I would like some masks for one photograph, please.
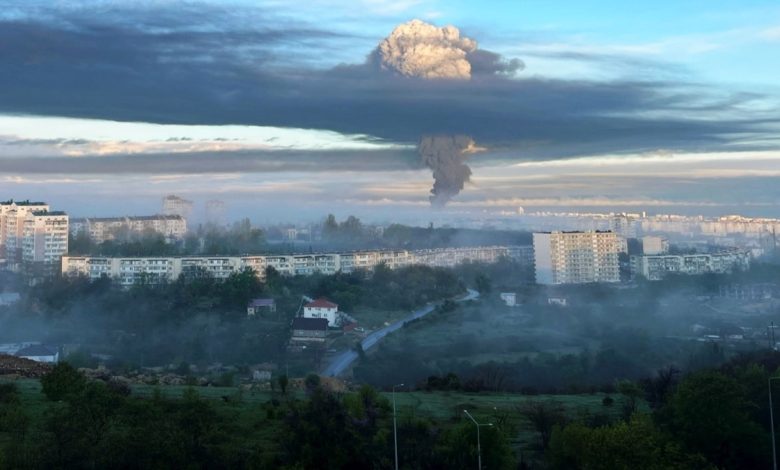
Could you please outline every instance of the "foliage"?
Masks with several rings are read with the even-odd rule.
[[[648,415],[636,414],[627,422],[621,421],[613,425],[594,428],[589,428],[581,423],[573,423],[553,431],[548,456],[553,469],[622,470],[659,470],[705,468],[706,464],[701,458],[688,455],[681,449],[660,433]]]
[[[539,435],[542,450],[548,447],[554,427],[564,425],[567,421],[567,417],[563,405],[555,401],[529,401],[519,408],[520,413],[532,426]]]
[[[719,468],[757,468],[764,464],[767,451],[766,435],[761,428],[751,417],[753,405],[747,396],[745,388],[735,379],[714,371],[703,371],[690,376],[681,382],[667,404],[661,411],[662,420],[673,436],[689,448],[704,455],[707,459]]]
[[[67,362],[60,362],[54,366],[52,370],[41,379],[42,390],[48,399],[54,401],[64,400],[74,395],[80,394],[86,385],[86,378]]]

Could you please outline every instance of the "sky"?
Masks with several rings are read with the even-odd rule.
[[[408,213],[421,219],[447,213],[476,218],[492,211],[548,209],[766,215],[780,217],[780,83],[780,2],[753,0],[658,0],[653,2],[526,0],[404,0],[214,1],[0,0],[0,199],[43,199],[75,216],[141,214],[159,211],[161,197],[172,192],[202,205],[211,198],[225,201],[233,218],[246,215],[256,221],[304,220],[332,212],[382,220]],[[422,159],[417,145],[426,140],[440,147]]]

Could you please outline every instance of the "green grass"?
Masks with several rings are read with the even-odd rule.
[[[361,308],[349,314],[358,320],[359,325],[369,330],[375,330],[384,327],[386,323],[390,324],[409,315],[410,311],[398,310],[381,310],[369,308]]]
[[[603,414],[616,420],[620,413],[620,396],[612,395],[616,402],[610,407],[603,406],[602,401],[606,395],[601,393],[573,395],[527,395],[503,393],[426,392],[422,391],[408,392],[398,391],[395,396],[400,420],[412,416],[431,419],[445,428],[466,419],[462,410],[467,409],[477,419],[484,422],[501,423],[510,431],[509,441],[515,450],[534,453],[538,446],[538,435],[521,414],[522,405],[532,401],[555,402],[563,406],[570,420],[589,415]],[[285,400],[280,394],[267,391],[243,390],[239,387],[205,387],[132,385],[132,396],[149,399],[156,394],[169,399],[181,399],[187,389],[193,388],[202,398],[213,401],[218,413],[227,419],[236,432],[249,433],[254,441],[263,443],[273,450],[279,426],[278,415],[274,420],[267,417],[265,404],[274,398]],[[30,379],[7,381],[15,383],[20,393],[22,402],[34,421],[39,421],[48,406],[38,380]],[[297,399],[304,399],[304,392],[296,390],[289,395]],[[392,401],[392,393],[381,392],[388,401]]]

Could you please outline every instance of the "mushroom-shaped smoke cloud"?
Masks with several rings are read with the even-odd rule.
[[[479,50],[476,40],[461,36],[458,28],[451,26],[438,27],[416,19],[396,27],[389,36],[380,43],[373,55],[375,62],[384,70],[392,71],[403,76],[427,79],[445,79],[470,80],[474,73],[496,74],[495,73],[511,74],[523,67],[523,63],[516,59],[503,61],[500,55],[484,50]]]
[[[444,135],[437,136],[424,136],[419,143],[418,151],[424,164],[433,170],[434,183],[430,198],[431,204],[435,207],[441,208],[464,188],[465,183],[470,180],[471,170],[465,163],[469,155],[481,150],[470,137],[461,135],[452,136]]]
[[[523,64],[519,59],[506,60],[499,54],[485,50],[480,50],[475,40],[462,36],[455,26],[438,27],[419,20],[413,20],[396,27],[389,36],[380,43],[369,58],[369,64],[402,77],[430,80],[442,79],[457,80],[470,80],[475,76],[510,75],[523,68]],[[431,205],[440,208],[461,191],[471,175],[471,169],[464,163],[470,154],[481,150],[470,137],[461,135],[422,136],[418,149],[423,163],[433,170],[434,183],[430,197]]]

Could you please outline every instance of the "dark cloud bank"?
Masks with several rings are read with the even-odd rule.
[[[374,49],[363,63],[324,68],[307,65],[316,57],[347,44],[350,36],[279,19],[253,9],[251,25],[239,20],[247,15],[220,9],[159,7],[141,10],[106,9],[95,15],[52,10],[47,21],[32,19],[0,20],[0,112],[37,114],[176,124],[239,124],[324,129],[353,134],[366,134],[397,143],[417,144],[423,135],[468,136],[492,151],[484,157],[537,159],[603,153],[645,152],[658,149],[693,150],[726,150],[734,146],[761,148],[747,140],[765,136],[780,118],[750,117],[739,111],[743,102],[762,98],[756,95],[730,95],[714,100],[706,90],[689,84],[646,80],[598,82],[521,77],[522,63],[476,47],[466,38],[457,38],[456,61],[464,57],[470,67],[470,79],[425,79],[383,68]],[[257,171],[420,167],[422,163],[413,151],[315,152],[260,152],[211,155],[207,153],[185,156],[128,156],[88,158],[79,163],[52,162],[44,168],[91,172],[181,172],[189,167],[193,172],[238,170]],[[0,172],[23,173],[41,165],[10,157],[0,159]],[[715,120],[701,119],[701,113],[714,109],[734,117]],[[444,41],[450,41],[451,32],[442,28]]]

